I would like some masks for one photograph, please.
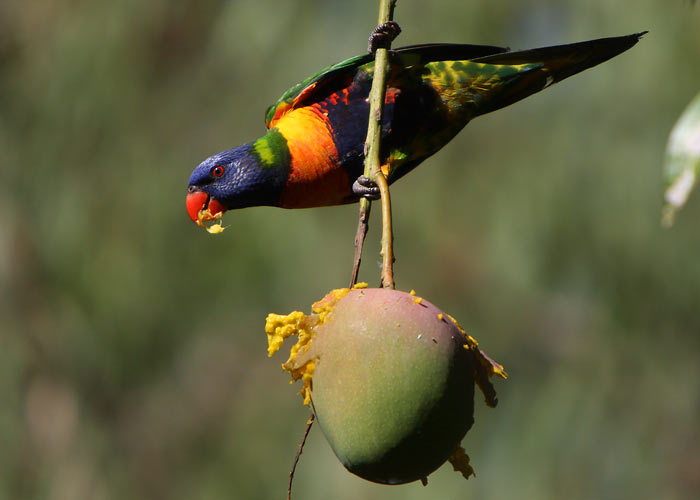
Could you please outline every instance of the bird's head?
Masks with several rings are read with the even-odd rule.
[[[279,197],[281,188],[279,171],[270,165],[262,165],[252,143],[211,156],[198,165],[190,175],[186,204],[189,217],[200,226],[206,227],[209,232],[217,233],[224,229],[218,222],[226,210],[261,205],[274,205]],[[208,221],[217,221],[214,225],[208,226],[203,225]]]

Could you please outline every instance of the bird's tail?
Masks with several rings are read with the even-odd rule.
[[[474,59],[468,62],[510,68],[510,72],[504,70],[503,77],[494,85],[485,85],[483,95],[473,103],[475,115],[481,115],[509,105],[562,80],[610,59],[634,46],[647,31],[620,37],[605,38],[582,42],[521,51],[499,53]]]

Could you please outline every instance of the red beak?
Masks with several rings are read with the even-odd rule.
[[[203,191],[189,192],[186,198],[186,208],[189,216],[193,221],[199,225],[201,225],[202,220],[210,220],[219,213],[225,212],[225,207],[215,199],[211,198]],[[200,212],[203,210],[207,210],[207,214],[200,218]]]

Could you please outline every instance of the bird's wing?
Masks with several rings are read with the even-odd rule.
[[[335,92],[350,85],[358,69],[374,60],[374,55],[370,53],[353,57],[328,67],[293,86],[282,95],[275,104],[271,105],[266,112],[265,119],[267,128],[272,127],[279,118],[293,109],[318,101]],[[393,50],[391,62],[404,67],[423,64],[441,60],[466,60],[485,57],[490,55],[506,53],[509,49],[500,47],[481,45],[434,43],[408,46]]]

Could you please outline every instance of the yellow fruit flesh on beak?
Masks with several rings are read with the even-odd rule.
[[[219,212],[213,215],[208,207],[199,210],[197,218],[197,225],[204,228],[211,234],[219,234],[224,231],[225,227],[219,222],[208,226],[203,223],[209,221],[217,221],[222,219],[223,213]]]

